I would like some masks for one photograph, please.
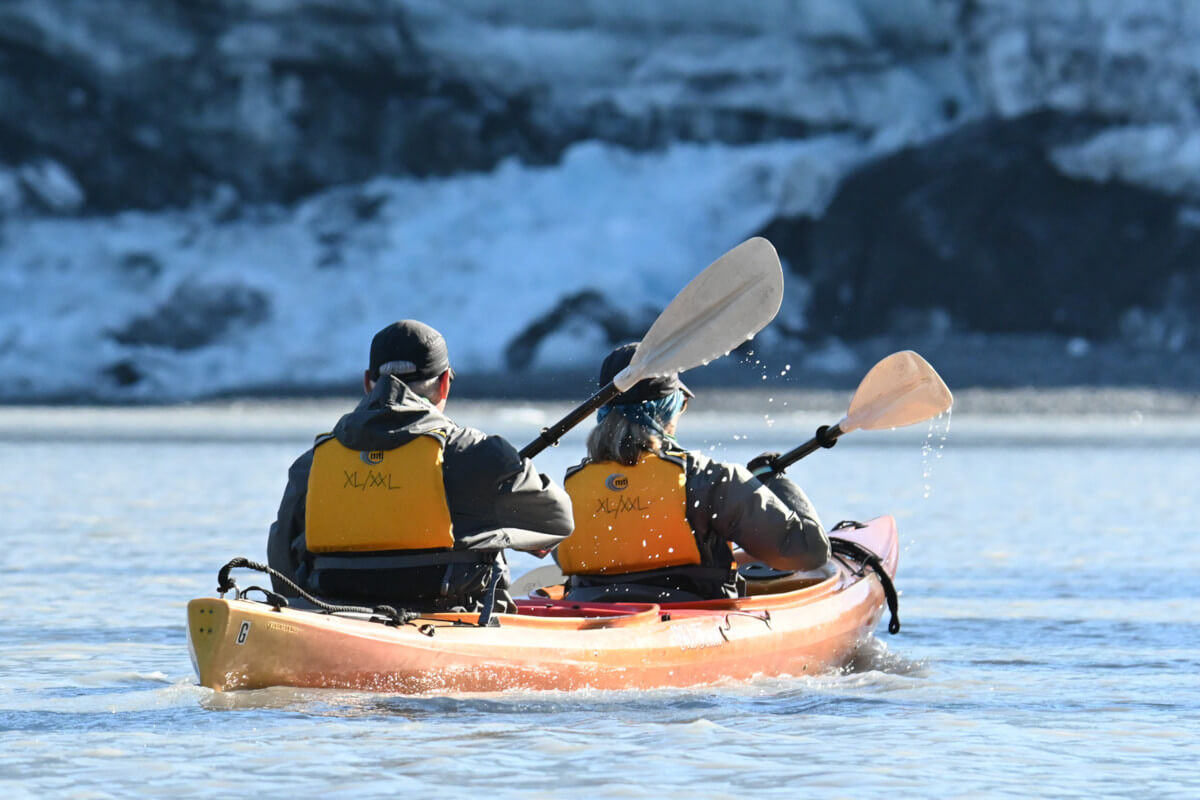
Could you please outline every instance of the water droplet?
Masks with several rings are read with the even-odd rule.
[[[942,458],[943,452],[948,435],[950,424],[950,412],[948,411],[930,420],[928,432],[921,448],[922,462],[922,476],[924,480],[924,498],[928,499],[931,495],[932,489],[933,464]]]

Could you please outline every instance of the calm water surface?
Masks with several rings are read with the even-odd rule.
[[[183,633],[186,600],[214,593],[217,568],[235,554],[264,560],[265,538],[290,462],[342,409],[336,405],[241,405],[158,410],[0,409],[0,790],[9,798],[280,796],[289,791],[338,798],[441,791],[443,796],[684,798],[932,796],[1200,797],[1200,419],[1111,418],[1031,419],[956,418],[944,443],[940,428],[855,434],[793,468],[827,522],[893,513],[901,531],[901,635],[882,638],[845,674],[669,691],[559,694],[517,693],[475,697],[411,697],[283,689],[220,694],[196,686]],[[794,445],[837,414],[793,414],[776,407],[772,415],[688,412],[682,442],[731,461]],[[524,443],[561,408],[460,405],[451,414]],[[581,451],[578,434],[537,459],[556,478]],[[516,575],[540,563],[519,555]]]

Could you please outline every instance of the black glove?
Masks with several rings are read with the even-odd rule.
[[[750,460],[747,467],[752,473],[757,475],[764,480],[774,474],[783,474],[783,469],[778,468],[777,462],[782,453],[776,452],[765,452]]]

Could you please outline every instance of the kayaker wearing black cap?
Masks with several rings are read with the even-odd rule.
[[[415,320],[403,320],[378,331],[371,344],[369,368],[364,373],[365,398],[292,465],[276,522],[271,527],[268,543],[269,564],[314,594],[329,600],[370,604],[391,604],[415,610],[482,610],[495,571],[500,573],[495,609],[510,605],[504,547],[540,552],[560,542],[572,529],[571,503],[566,493],[502,438],[458,425],[443,415],[453,376],[444,339],[435,329]],[[273,588],[288,597],[296,594],[276,580]]]
[[[763,483],[743,466],[718,462],[678,447],[674,435],[679,417],[693,393],[674,375],[643,380],[599,410],[597,426],[587,438],[588,458],[568,472],[564,483],[574,505],[575,531],[557,548],[556,557],[568,581],[569,600],[686,601],[738,596],[737,576],[731,544],[737,544],[753,557],[781,570],[817,569],[829,559],[830,545],[818,517],[801,489],[781,474]],[[629,344],[613,350],[601,365],[600,384],[605,385],[630,362],[637,345]]]

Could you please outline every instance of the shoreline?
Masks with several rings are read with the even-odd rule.
[[[967,388],[952,390],[954,397],[953,414],[971,416],[1125,416],[1136,413],[1148,417],[1200,417],[1200,391],[1155,387],[1070,386],[1064,387]],[[94,411],[129,414],[197,410],[219,411],[223,409],[262,410],[276,408],[285,413],[316,409],[352,408],[362,397],[344,390],[328,389],[274,393],[252,392],[160,403],[31,401],[25,402],[0,402],[0,415],[41,411],[51,412]],[[797,413],[844,413],[855,390],[781,387],[711,386],[688,382],[698,396],[690,402],[693,413],[757,412],[772,408]],[[481,392],[475,391],[454,392],[450,401],[455,407],[491,406],[568,410],[588,398],[582,393],[572,396],[562,393]]]
[[[792,340],[755,343],[711,364],[685,372],[684,381],[697,393],[693,409],[721,411],[761,407],[769,396],[793,409],[829,411],[845,408],[864,375],[884,356],[902,349],[916,350],[937,369],[955,396],[956,414],[1127,415],[1179,416],[1200,414],[1200,349],[1193,347],[1172,350],[1127,342],[1091,342],[1054,335],[921,334],[903,337],[883,337],[851,343],[830,340],[816,344]],[[258,404],[357,403],[361,372],[350,370],[345,381],[332,382],[250,385],[202,396],[152,400],[81,393],[0,396],[0,414],[10,408],[118,408],[215,407],[239,403]],[[598,389],[594,366],[521,371],[459,372],[452,387],[451,402],[578,405]]]

